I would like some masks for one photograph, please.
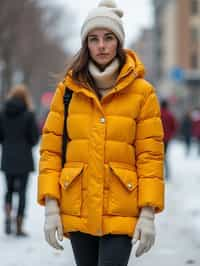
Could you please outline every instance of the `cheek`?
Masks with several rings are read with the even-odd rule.
[[[94,59],[95,55],[96,55],[96,51],[95,47],[91,46],[88,46],[89,53],[92,58]]]
[[[116,44],[112,44],[111,48],[110,46],[110,51],[113,57],[114,56],[115,56],[117,52],[117,45]]]

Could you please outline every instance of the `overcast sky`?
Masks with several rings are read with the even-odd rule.
[[[117,5],[124,11],[124,15],[123,19],[126,36],[126,45],[134,39],[136,39],[140,32],[143,27],[151,27],[153,23],[153,9],[151,4],[152,0],[116,0]],[[70,46],[72,45],[74,50],[77,50],[80,46],[80,39],[79,35],[80,29],[85,17],[88,13],[88,11],[97,6],[100,0],[57,0],[56,2],[63,6],[70,7],[73,13],[76,23],[73,27],[73,38],[72,42]],[[54,2],[55,5],[55,1]]]

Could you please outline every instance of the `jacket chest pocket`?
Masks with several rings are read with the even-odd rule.
[[[139,212],[138,205],[138,188],[137,175],[133,168],[131,166],[121,163],[110,162],[109,164],[110,170],[109,186],[108,209],[108,214],[111,215],[128,216],[126,217],[138,216]]]
[[[65,166],[66,167],[62,170],[60,178],[61,192],[61,200],[60,204],[61,212],[65,214],[76,216],[80,216],[82,199],[82,177],[84,168],[84,164],[82,163],[70,163]]]

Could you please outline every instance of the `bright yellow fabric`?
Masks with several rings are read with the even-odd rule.
[[[50,196],[56,198],[60,205],[63,224],[65,233],[72,231],[80,231],[94,235],[115,234],[127,234],[132,236],[139,213],[140,208],[144,206],[154,206],[157,213],[162,211],[164,206],[163,157],[163,132],[158,101],[153,88],[144,78],[144,68],[135,53],[127,50],[127,60],[117,80],[115,87],[99,101],[95,93],[88,88],[75,85],[69,74],[63,83],[59,83],[54,96],[49,114],[43,130],[41,148],[40,171],[38,181],[38,202],[43,205],[45,196]],[[65,168],[61,170],[61,147],[63,127],[63,97],[65,86],[74,91],[69,107],[68,122],[68,133],[70,140],[67,148]]]

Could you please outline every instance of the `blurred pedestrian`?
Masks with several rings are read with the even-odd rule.
[[[183,137],[185,143],[186,149],[186,155],[188,155],[190,150],[192,137],[192,123],[191,112],[189,111],[187,111],[183,117],[182,119],[181,126],[181,134]]]
[[[177,124],[175,116],[169,108],[169,104],[167,100],[162,100],[161,105],[161,117],[164,130],[164,141],[165,159],[165,178],[168,179],[170,178],[170,170],[168,161],[167,156],[168,147],[170,142],[173,138],[175,135],[177,128]]]
[[[194,109],[192,113],[192,134],[195,139],[196,139],[198,148],[198,153],[200,156],[200,110],[198,107]]]
[[[82,48],[69,67],[64,80],[60,82],[56,90],[47,119],[44,126],[40,152],[41,152],[39,181],[38,188],[38,202],[45,206],[45,220],[44,231],[47,242],[56,249],[63,249],[58,240],[62,240],[64,235],[70,238],[77,266],[91,265],[93,266],[114,265],[126,266],[128,262],[132,245],[139,241],[135,256],[140,256],[151,248],[155,239],[155,226],[154,219],[155,213],[163,211],[164,199],[163,164],[164,150],[162,139],[163,135],[159,104],[153,87],[144,78],[144,67],[134,52],[123,49],[124,37],[124,31],[121,18],[124,13],[111,1],[100,1],[99,6],[91,11],[83,24],[81,34]],[[61,143],[63,141],[64,109],[63,98],[66,90],[73,93],[69,103],[67,125],[64,130],[67,130],[68,139],[67,152],[62,154]],[[62,155],[66,161],[62,169]]]
[[[0,114],[0,142],[2,145],[2,151],[1,170],[5,173],[6,187],[5,202],[4,206],[5,212],[5,233],[8,234],[12,233],[12,224],[11,224],[13,213],[13,197],[14,192],[17,192],[19,198],[18,203],[18,207],[16,217],[16,236],[26,236],[26,234],[23,230],[23,222],[25,213],[27,184],[29,173],[34,170],[32,152],[32,147],[37,143],[39,134],[32,107],[30,96],[27,89],[24,85],[18,85],[13,88],[10,91],[7,99]]]

